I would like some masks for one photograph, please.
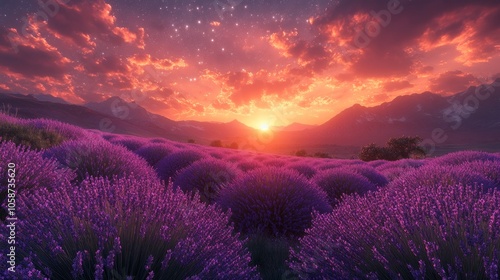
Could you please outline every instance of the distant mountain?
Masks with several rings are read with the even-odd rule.
[[[55,103],[66,104],[70,104],[62,98],[58,97],[55,97],[49,94],[46,94],[40,93],[38,94],[33,94],[33,97],[40,101],[47,101]]]
[[[343,111],[320,126],[300,132],[285,132],[277,134],[273,142],[269,145],[269,149],[274,149],[280,146],[296,147],[298,142],[305,146],[322,145],[328,144],[335,145],[363,146],[370,143],[385,144],[390,137],[411,136],[419,136],[424,139],[438,139],[441,143],[434,143],[438,145],[463,145],[473,147],[481,147],[481,145],[496,145],[500,148],[500,87],[498,87],[500,80],[493,84],[479,87],[471,87],[465,91],[446,97],[428,92],[397,97],[393,100],[374,107],[365,107],[357,104]],[[446,136],[436,136],[440,133]]]
[[[270,135],[265,135],[235,120],[227,123],[220,123],[196,121],[175,121],[149,112],[138,104],[126,102],[118,97],[113,97],[102,102],[89,103],[84,106],[68,104],[47,96],[0,93],[0,106],[10,106],[12,112],[16,110],[19,117],[28,118],[46,118],[55,119],[89,129],[99,129],[103,119],[108,119],[112,121],[114,128],[113,132],[148,137],[162,137],[183,142],[192,139],[201,144],[207,144],[214,140],[221,140],[225,143],[236,142],[241,146],[256,147],[262,151],[286,153],[305,148],[310,152],[321,151],[348,151],[352,154],[362,146],[372,143],[383,145],[390,137],[411,136],[419,136],[432,142],[437,146],[458,149],[493,147],[500,149],[500,79],[493,86],[471,87],[465,91],[446,97],[428,92],[397,97],[393,100],[374,107],[365,107],[357,104],[343,111],[320,126],[312,126],[295,123],[285,127],[273,128]]]
[[[123,119],[137,125],[141,125],[153,123],[170,134],[181,136],[185,138],[185,140],[190,139],[204,143],[210,142],[214,140],[237,141],[250,135],[255,133],[255,130],[235,120],[228,123],[219,123],[195,121],[175,121],[159,115],[151,113],[136,103],[129,103],[119,97],[112,97],[104,101],[88,103],[85,105],[86,107],[109,116]]]
[[[303,124],[295,122],[287,126],[273,126],[272,129],[274,131],[300,131],[313,128],[317,126],[311,125]]]
[[[237,121],[226,123],[217,123],[193,121],[174,121],[159,115],[152,114],[137,104],[128,103],[116,96],[102,102],[89,103],[84,106],[67,104],[51,101],[41,101],[33,95],[27,95],[7,93],[0,93],[0,106],[4,105],[13,113],[17,112],[17,116],[23,118],[45,118],[57,120],[89,129],[100,130],[103,120],[110,120],[113,128],[113,133],[127,134],[148,137],[162,137],[177,141],[185,142],[189,139],[194,139],[197,143],[206,144],[214,140],[221,140],[227,144],[231,141],[242,142],[248,137],[257,134],[255,130]],[[53,99],[48,97],[46,99]]]

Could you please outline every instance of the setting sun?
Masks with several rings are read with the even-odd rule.
[[[259,129],[262,131],[268,131],[270,127],[269,126],[267,123],[264,123],[260,125]]]

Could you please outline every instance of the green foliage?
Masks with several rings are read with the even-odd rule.
[[[211,142],[210,145],[210,146],[215,147],[223,147],[222,142],[221,140],[215,140]]]
[[[410,137],[405,136],[397,138],[391,138],[387,143],[387,147],[380,147],[374,144],[367,145],[361,149],[359,156],[360,159],[364,161],[383,160],[388,160],[392,161],[406,158],[415,157],[425,157],[425,152],[418,144],[423,140],[419,137]]]
[[[61,135],[57,133],[18,124],[14,124],[10,123],[0,122],[0,136],[2,140],[12,141],[17,145],[27,146],[33,149],[44,149],[59,145],[66,139]]]

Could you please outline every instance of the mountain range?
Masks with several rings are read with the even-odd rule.
[[[194,121],[176,121],[149,112],[138,104],[126,102],[118,97],[112,97],[102,102],[94,102],[83,105],[70,104],[59,98],[43,94],[24,95],[9,93],[0,93],[0,108],[7,106],[16,110],[18,118],[45,118],[54,119],[89,129],[113,129],[109,132],[136,135],[146,137],[163,137],[185,143],[189,138],[203,145],[217,139],[227,142],[237,142],[242,147],[252,147],[263,151],[285,153],[300,149],[337,153],[340,147],[352,147],[352,151],[370,143],[383,144],[391,137],[408,136],[418,136],[424,139],[429,146],[433,145],[441,152],[457,149],[477,149],[500,150],[500,78],[494,84],[470,88],[462,92],[449,96],[444,96],[428,92],[397,97],[393,100],[374,107],[365,107],[357,104],[341,112],[323,124],[316,126],[312,126],[295,123],[285,127],[272,127],[270,132],[265,133],[249,127],[236,120],[226,123],[221,123]]]

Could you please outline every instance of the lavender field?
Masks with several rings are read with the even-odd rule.
[[[55,140],[40,149],[22,139],[1,139],[0,148],[1,238],[6,241],[14,233],[15,243],[1,242],[0,254],[1,279],[500,279],[500,154],[466,151],[421,160],[375,161],[306,158],[283,156],[181,143],[159,138],[149,139],[82,129],[56,121],[40,119],[26,120],[0,115],[0,123],[31,131],[31,135],[53,135]],[[15,169],[15,192],[8,191],[14,182],[11,169]],[[15,271],[9,270],[9,261],[16,263]],[[10,254],[12,245],[16,255]]]

